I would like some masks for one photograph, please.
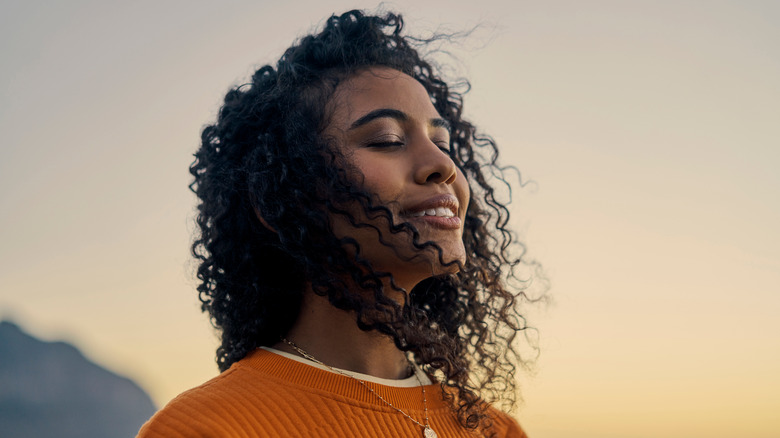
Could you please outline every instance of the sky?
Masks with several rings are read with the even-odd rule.
[[[543,263],[551,301],[524,309],[539,334],[540,354],[532,370],[519,376],[523,400],[516,417],[534,438],[780,437],[780,171],[780,2],[749,0],[604,1],[400,1],[383,3],[384,8],[404,13],[410,34],[475,29],[471,36],[450,46],[449,73],[472,81],[465,103],[467,117],[499,143],[502,163],[519,167],[525,186],[513,188],[512,222],[534,259]],[[4,0],[0,5],[0,133],[0,318],[11,319],[40,338],[71,341],[93,360],[140,383],[160,407],[177,394],[218,374],[213,357],[218,342],[199,306],[188,248],[193,232],[194,197],[188,190],[188,169],[203,126],[213,120],[226,90],[245,81],[258,66],[275,61],[292,40],[315,29],[328,15],[354,8],[376,9],[377,2],[149,1],[126,2],[85,0],[66,2]]]

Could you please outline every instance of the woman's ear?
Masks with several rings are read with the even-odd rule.
[[[263,226],[269,230],[274,233],[276,233],[276,230],[272,227],[269,224],[263,217],[259,210],[255,208],[254,211],[256,216]]]

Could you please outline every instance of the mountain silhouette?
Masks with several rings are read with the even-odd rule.
[[[87,359],[73,346],[64,342],[44,342],[25,333],[15,324],[4,321],[0,323],[0,437],[7,438],[72,438],[134,437],[140,427],[156,410],[149,396],[134,382],[105,369]]]

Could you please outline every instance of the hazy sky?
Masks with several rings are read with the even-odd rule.
[[[411,33],[480,28],[453,51],[460,59],[454,69],[473,83],[465,104],[469,118],[498,141],[505,164],[516,164],[533,189],[517,190],[512,222],[550,278],[552,305],[527,310],[542,339],[536,375],[520,376],[525,402],[517,416],[532,437],[778,437],[780,428],[780,119],[780,1],[535,1],[423,2],[418,0],[385,3],[385,8],[404,12]],[[333,13],[356,7],[375,9],[376,2],[317,1],[289,2],[213,1],[4,1],[0,5],[0,133],[0,317],[9,317],[39,337],[72,341],[91,358],[139,382],[159,404],[217,374],[212,355],[217,342],[199,308],[188,250],[195,199],[187,190],[189,166],[203,125],[212,120],[228,87],[245,81],[256,67],[276,60],[285,47]]]

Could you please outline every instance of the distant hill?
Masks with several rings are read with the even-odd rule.
[[[156,410],[149,396],[133,381],[115,374],[86,359],[75,347],[63,342],[44,342],[24,333],[18,326],[5,321],[0,323],[0,437],[7,438],[85,438],[134,437],[140,427]]]

